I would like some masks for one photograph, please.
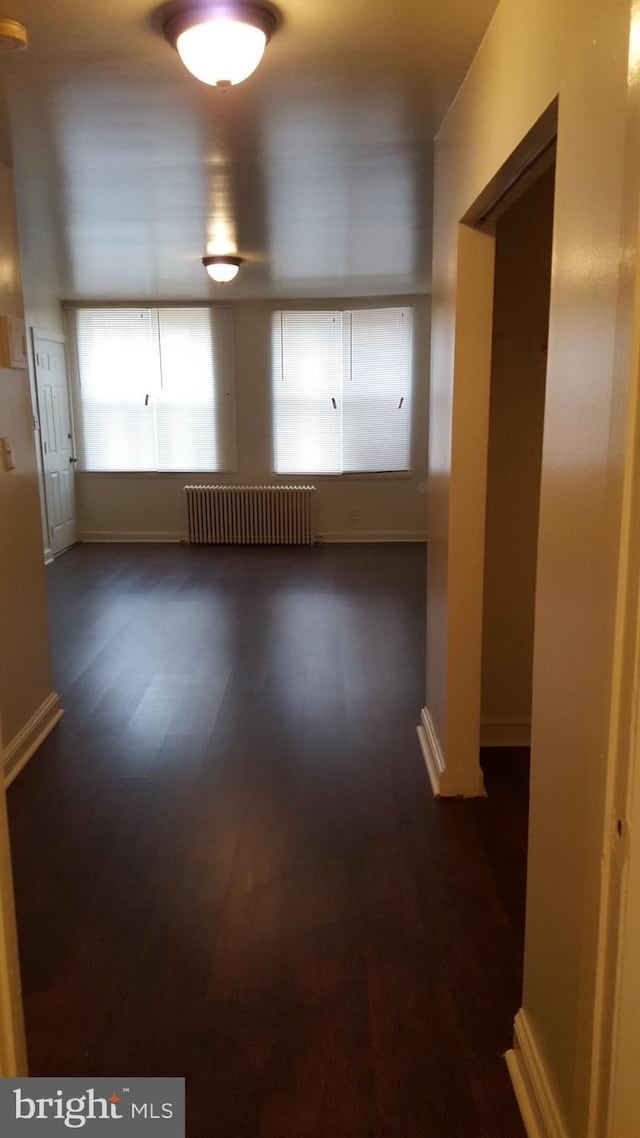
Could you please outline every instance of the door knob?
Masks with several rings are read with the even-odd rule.
[[[69,459],[69,463],[74,464],[78,461],[76,457],[70,457]]]

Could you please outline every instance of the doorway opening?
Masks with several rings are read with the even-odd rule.
[[[489,797],[486,842],[497,885],[520,948],[523,952],[536,576],[551,275],[555,166],[551,150],[534,180],[515,188],[492,221],[495,227],[494,293],[487,462],[482,628],[480,760]]]

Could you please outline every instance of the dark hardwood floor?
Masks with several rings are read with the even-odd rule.
[[[520,1138],[524,1134],[502,1057],[520,999],[527,780],[492,774],[497,786],[489,800],[433,801],[414,731],[423,697],[425,547],[381,545],[289,549],[79,546],[48,569],[56,686],[67,710],[62,722],[10,788],[9,801],[31,1074],[44,1075],[186,1075],[189,1138]]]

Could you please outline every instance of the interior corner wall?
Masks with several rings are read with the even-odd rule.
[[[458,244],[463,220],[528,133],[557,99],[558,125],[550,319],[539,530],[533,676],[531,793],[523,1009],[536,1049],[536,1064],[568,1136],[584,1138],[588,1126],[597,961],[600,862],[604,838],[604,792],[611,692],[612,643],[629,364],[629,293],[634,284],[625,266],[634,264],[638,200],[637,122],[639,61],[629,54],[632,0],[586,6],[578,0],[501,0],[484,40],[436,140],[430,439],[429,575],[427,601],[427,706],[442,746],[445,768],[450,763],[451,726],[479,716],[478,675],[456,671],[450,661],[471,651],[461,585],[471,561],[475,575],[482,573],[482,549],[467,540],[476,522],[465,514],[467,470],[456,452],[456,415],[464,416],[466,392],[456,390],[459,309]]]
[[[496,223],[494,303],[485,533],[482,668],[481,742],[487,745],[526,745],[530,740],[534,617],[539,501],[547,353],[554,186],[554,169],[552,165],[522,194]]]
[[[9,439],[15,468],[10,471],[0,468],[0,626],[2,632],[2,651],[0,655],[0,715],[5,756],[19,736],[38,718],[40,711],[52,697],[48,623],[43,560],[37,466],[28,370],[0,369],[0,435]],[[12,170],[0,164],[0,312],[23,318],[23,312]]]
[[[428,388],[429,298],[425,296],[396,297],[339,300],[239,301],[233,304],[237,443],[238,465],[234,474],[190,476],[190,481],[226,484],[274,484],[312,482],[318,489],[318,529],[325,541],[426,540],[426,490]],[[271,449],[271,313],[280,308],[319,309],[341,307],[363,307],[410,304],[414,307],[414,365],[412,471],[407,475],[275,477],[272,472]],[[82,473],[77,476],[80,534],[83,540],[178,540],[185,536],[184,474],[114,474]]]

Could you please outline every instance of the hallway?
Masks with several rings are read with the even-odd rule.
[[[414,727],[424,696],[424,545],[324,545],[310,549],[79,545],[48,569],[55,681],[67,714],[8,794],[31,1075],[186,1075],[189,1138],[520,1138],[524,1134],[503,1058],[520,1001],[526,803],[522,786],[499,778],[500,759],[490,758],[496,791],[488,800],[433,801]]]

